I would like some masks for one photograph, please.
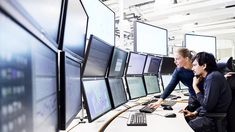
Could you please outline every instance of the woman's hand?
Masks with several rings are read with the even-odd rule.
[[[148,107],[153,108],[158,108],[160,106],[163,101],[163,99],[161,97],[157,102],[153,103],[150,103],[148,106]]]

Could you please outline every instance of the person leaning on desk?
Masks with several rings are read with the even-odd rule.
[[[199,52],[193,59],[193,65],[192,69],[196,75],[193,79],[193,88],[196,94],[197,98],[201,105],[198,109],[193,112],[186,110],[179,111],[185,113],[185,116],[188,122],[188,123],[195,132],[215,132],[216,130],[215,123],[214,119],[211,118],[206,116],[207,113],[226,113],[228,109],[232,99],[231,90],[224,76],[218,71],[217,72],[217,67],[215,59],[213,55],[206,52]],[[204,80],[204,92],[203,94],[197,85],[203,78]]]
[[[197,109],[200,105],[200,104],[196,99],[196,95],[193,89],[192,85],[194,74],[192,70],[192,60],[191,60],[193,56],[192,51],[191,51],[186,48],[179,48],[176,52],[174,56],[175,56],[175,63],[177,66],[172,75],[171,81],[170,82],[165,89],[161,95],[159,100],[157,102],[149,104],[149,108],[150,107],[158,108],[164,100],[165,99],[168,97],[175,88],[179,82],[180,81],[186,86],[188,87],[189,94],[190,94],[187,108],[189,111],[193,111]],[[202,88],[202,83],[201,82],[198,86]]]

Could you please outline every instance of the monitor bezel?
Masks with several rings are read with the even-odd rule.
[[[66,26],[67,16],[68,4],[69,6],[69,0],[63,0],[62,2],[62,6],[61,15],[58,33],[57,42],[59,46],[58,47],[59,50],[63,50],[78,58],[82,60],[84,60],[85,56],[86,43],[87,37],[87,33],[88,27],[89,17],[87,13],[81,0],[76,1],[80,3],[87,18],[86,23],[86,29],[84,39],[84,43],[83,52],[83,56],[81,56],[69,49],[64,46],[64,38]]]
[[[143,76],[144,83],[146,90],[147,95],[154,94],[161,93],[161,87],[160,89],[159,78],[155,75],[147,74]],[[145,80],[146,80],[145,77],[148,76],[155,77],[157,82],[157,87],[159,88],[159,92],[148,92],[147,84]]]
[[[146,88],[145,88],[143,76],[142,75],[140,76],[126,76],[125,78],[127,89],[126,89],[129,96],[129,99],[132,100],[143,97],[147,96]],[[133,78],[131,77],[136,77],[141,78],[144,89],[145,93],[146,94],[142,96],[134,97],[134,98],[131,96],[130,89],[128,81],[127,77],[128,78]]]
[[[145,63],[146,63],[147,55],[139,53],[140,52],[136,52],[130,51],[128,54],[127,65],[126,63],[125,74],[127,76],[132,76],[139,75],[143,75],[144,71]],[[142,63],[144,63],[143,68],[141,74],[129,74],[127,73],[129,68],[128,69],[129,66],[131,54],[135,54],[145,56],[145,61]]]
[[[58,67],[56,64],[56,63],[58,60],[58,56],[57,51],[58,53],[57,45],[41,32],[38,28],[38,27],[33,24],[30,20],[28,16],[24,14],[25,13],[18,10],[20,9],[15,7],[16,5],[9,1],[1,1],[0,8],[0,13],[9,19],[17,26],[18,26],[32,37],[38,41],[40,42],[40,44],[48,48],[55,56],[56,57],[55,64],[56,70],[55,68],[56,74],[56,88],[55,86],[56,92],[55,91],[56,97],[56,99],[58,99],[58,87],[59,89],[58,82]],[[58,131],[58,115],[57,115],[56,119],[55,131]],[[58,114],[58,100],[55,101],[57,101],[56,107],[57,112],[56,113]],[[32,84],[34,85],[33,82],[32,80]],[[33,114],[33,111],[32,112]]]
[[[86,111],[89,124],[90,123],[96,120],[101,117],[107,113],[111,110],[112,110],[112,107],[110,97],[108,90],[108,88],[105,78],[101,77],[97,78],[83,78],[82,80],[82,91],[84,102],[84,106],[87,106],[85,107]],[[95,81],[98,80],[103,80],[105,83],[107,90],[108,95],[109,97],[110,105],[110,109],[109,109],[106,111],[105,111],[99,115],[94,118],[91,117],[91,115],[90,110],[88,106],[90,105],[88,105],[87,96],[85,90],[84,84],[83,82],[86,81]]]
[[[120,77],[124,76],[125,70],[127,65],[128,53],[127,51],[126,53],[126,51],[116,47],[114,47],[112,54],[112,55],[109,66],[110,66],[108,70],[108,75],[107,73],[108,77]],[[124,68],[121,74],[121,76],[116,76],[110,75],[111,73],[111,68],[112,62],[114,58],[114,54],[115,50],[118,50],[120,53],[120,51],[126,54],[124,55],[126,56],[124,60],[125,60]]]
[[[108,91],[110,95],[110,97],[112,108],[116,108],[128,102],[127,93],[126,92],[124,83],[122,78],[118,78],[110,77],[111,78],[106,78],[108,89]],[[125,102],[120,103],[119,105],[115,105],[114,102],[113,93],[112,95],[111,89],[110,80],[113,80],[111,79],[116,79],[121,80],[121,83],[123,91],[125,92],[125,97],[124,95],[125,99]]]
[[[93,35],[91,35],[89,40],[86,52],[84,59],[84,61],[82,69],[82,77],[88,78],[91,77],[106,77],[107,71],[108,68],[110,63],[114,47],[115,46],[113,46],[99,38]],[[91,44],[93,39],[95,39],[112,48],[111,51],[107,64],[105,72],[103,75],[90,75],[92,76],[88,75],[84,75],[84,71],[85,72],[88,59],[90,52]]]
[[[217,55],[217,49],[216,51],[217,47],[217,40],[216,36],[204,35],[196,34],[186,33],[184,36],[184,41],[183,46],[187,48],[187,41],[186,43],[187,38],[186,40],[187,36],[194,36],[203,37],[214,38],[215,40],[215,47],[214,45],[215,50],[214,48],[215,53],[211,53],[215,56],[216,59]],[[192,50],[194,49],[189,49]],[[196,52],[197,52],[197,51],[196,50]]]
[[[58,101],[59,101],[58,105],[59,111],[58,110],[59,128],[61,130],[66,130],[66,129],[72,121],[81,110],[83,106],[82,105],[82,91],[81,74],[81,60],[78,59],[68,53],[67,53],[63,51],[58,51],[58,71],[59,75],[58,80],[59,89],[58,92],[59,96]],[[81,92],[80,97],[81,97],[79,101],[81,102],[81,109],[76,112],[67,122],[66,119],[66,84],[66,58],[79,64],[80,68],[80,90]]]
[[[162,57],[154,55],[148,54],[146,59],[144,67],[144,71],[143,74],[145,75],[152,74],[150,75],[155,75],[159,76],[161,65],[162,61]],[[157,73],[153,72],[145,72],[146,65],[147,63],[148,57],[151,57],[152,60],[152,57],[155,58],[159,59],[160,61],[158,68],[158,69]],[[151,63],[151,60],[150,61]],[[150,67],[150,64],[149,65]],[[148,68],[149,70],[149,67]]]
[[[139,52],[141,51],[137,51],[138,46],[137,41],[138,34],[137,33],[137,23],[138,23],[151,27],[162,30],[163,32],[163,30],[166,31],[166,39],[165,37],[166,41],[166,47],[165,45],[166,50],[165,48],[166,51],[165,52],[167,53],[163,54],[156,53],[152,53],[150,54],[155,54],[168,56],[168,30],[164,28],[158,26],[152,25],[151,24],[139,21],[135,21],[134,24],[134,28],[135,26],[134,31],[134,51]],[[144,52],[142,53],[146,53],[148,52]]]

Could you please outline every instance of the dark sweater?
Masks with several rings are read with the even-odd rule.
[[[206,76],[204,82],[204,94],[200,92],[198,93],[197,94],[197,100],[200,102],[201,106],[196,110],[200,113],[198,114],[203,114],[207,112],[212,113],[226,113],[230,105],[232,97],[231,90],[226,80],[223,75],[219,72],[217,71],[213,71]]]
[[[162,94],[161,97],[163,99],[167,98],[175,88],[176,86],[179,82],[180,80],[186,87],[187,85],[190,96],[191,98],[192,96],[196,97],[195,91],[194,90],[192,86],[193,79],[194,75],[193,71],[190,69],[186,69],[182,67],[180,68],[177,67],[174,71],[172,75],[171,81],[169,83]],[[202,84],[201,82],[199,87],[202,88]]]

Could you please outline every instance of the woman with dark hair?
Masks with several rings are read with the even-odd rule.
[[[188,123],[192,128],[195,132],[212,132],[216,131],[215,125],[215,121],[211,118],[204,116],[208,113],[226,113],[230,105],[231,100],[232,98],[231,94],[231,90],[224,76],[218,70],[217,72],[217,67],[215,59],[213,55],[206,52],[200,52],[192,59],[193,61],[193,65],[192,69],[197,77],[193,77],[193,88],[196,94],[197,99],[201,106],[193,112],[186,110],[179,111],[185,113],[185,117],[190,117]],[[204,80],[204,85],[203,83],[204,92],[203,92],[198,88],[198,84],[203,78]]]
[[[170,82],[165,89],[161,95],[157,102],[149,104],[149,108],[150,107],[158,108],[164,100],[165,99],[168,97],[175,88],[180,81],[186,86],[188,87],[189,94],[190,94],[187,108],[188,110],[193,111],[200,106],[199,102],[196,99],[196,95],[193,89],[192,85],[194,74],[192,70],[192,58],[193,56],[192,51],[191,51],[186,48],[179,48],[174,55],[175,61],[176,66],[177,66],[172,75],[171,81]],[[201,86],[198,87],[202,87],[202,84]]]

